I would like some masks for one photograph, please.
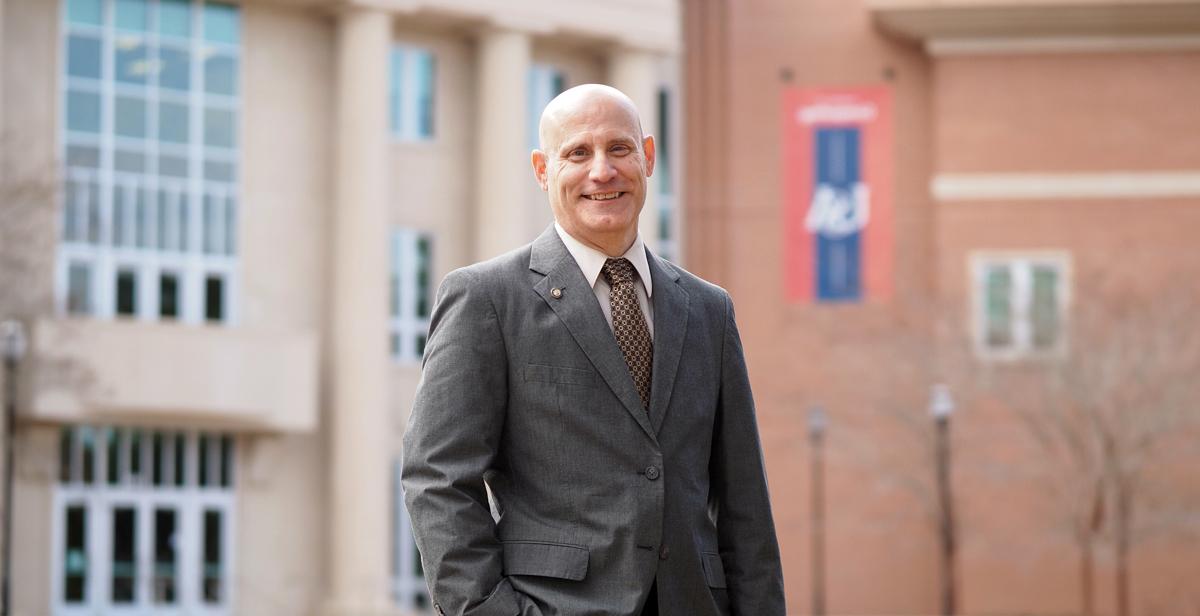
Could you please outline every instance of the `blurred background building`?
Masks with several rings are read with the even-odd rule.
[[[371,2],[304,0],[0,0],[0,315],[26,324],[31,345],[2,385],[15,399],[11,574],[13,614],[422,614],[430,607],[396,485],[395,457],[415,386],[435,285],[447,271],[530,241],[551,219],[527,163],[541,107],[566,86],[602,80],[630,93],[659,144],[659,161],[641,232],[654,248],[734,294],[756,395],[792,614],[1200,614],[1197,462],[1200,250],[1200,4],[1194,0],[610,0],[380,0]]]
[[[256,615],[422,613],[430,606],[396,481],[397,449],[415,389],[435,285],[447,271],[530,242],[552,219],[528,163],[542,106],[563,89],[579,83],[608,82],[630,94],[642,110],[646,131],[660,135],[660,174],[647,209],[645,235],[660,251],[677,256],[675,197],[681,19],[677,2],[433,1],[4,0],[0,2],[4,204],[2,313],[29,325],[30,350],[19,365],[12,572],[13,614],[231,614]]]
[[[1090,0],[719,0],[685,3],[687,267],[729,288],[736,301],[757,401],[786,573],[789,607],[794,613],[1189,614],[1200,604],[1193,581],[1200,566],[1195,438],[1200,397],[1188,374],[1197,368],[1197,233],[1200,229],[1200,3],[1192,1]]]

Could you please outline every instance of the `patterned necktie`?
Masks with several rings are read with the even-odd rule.
[[[635,269],[629,260],[623,258],[615,259],[610,258],[605,263],[601,271],[610,286],[610,303],[613,330],[619,347],[623,354],[643,405],[648,411],[651,385],[652,355],[652,342],[645,319],[639,305],[634,283]]]

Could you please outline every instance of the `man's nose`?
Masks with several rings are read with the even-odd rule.
[[[612,163],[611,159],[606,155],[602,153],[595,156],[592,161],[589,175],[589,179],[596,182],[606,182],[612,179],[616,174],[616,170]]]

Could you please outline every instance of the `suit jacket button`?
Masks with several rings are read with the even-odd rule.
[[[664,561],[668,559],[669,555],[669,547],[665,544],[661,546],[659,554],[659,558]]]
[[[561,289],[559,288],[554,288],[551,290],[551,294],[553,298],[557,299],[561,298],[563,293]]]
[[[648,466],[644,472],[647,479],[651,480],[655,480],[659,477],[660,473],[659,469],[654,466]]]

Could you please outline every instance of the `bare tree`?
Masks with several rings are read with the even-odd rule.
[[[1200,427],[1200,390],[1193,381],[1200,368],[1200,330],[1196,316],[1197,300],[1190,292],[1159,292],[1150,301],[1138,293],[1092,289],[1084,291],[1072,314],[1068,352],[1061,358],[994,369],[988,376],[992,391],[1012,409],[1037,446],[1042,480],[1049,489],[1049,501],[1069,527],[1079,551],[1080,603],[1083,615],[1094,614],[1094,577],[1096,546],[1103,538],[1111,538],[1116,570],[1116,601],[1118,616],[1130,615],[1131,554],[1144,529],[1164,530],[1171,515],[1160,515],[1173,506],[1150,489],[1171,462],[1169,456],[1182,452],[1196,453],[1186,436]],[[1139,513],[1151,524],[1139,525]],[[1185,515],[1175,521],[1191,523]]]

